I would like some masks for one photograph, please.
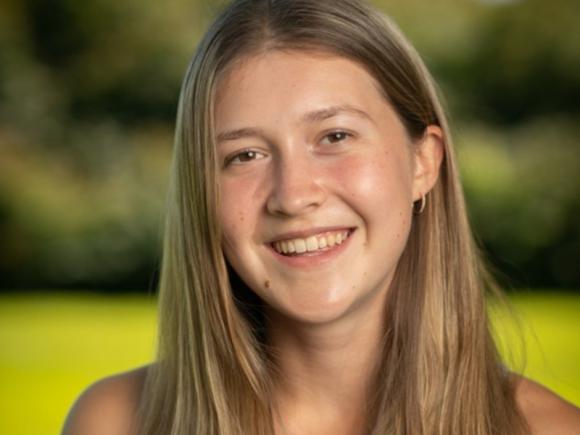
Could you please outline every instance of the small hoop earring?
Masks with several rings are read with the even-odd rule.
[[[426,204],[426,196],[427,195],[423,194],[420,200],[415,201],[413,204],[413,214],[418,215],[422,214],[425,208]]]

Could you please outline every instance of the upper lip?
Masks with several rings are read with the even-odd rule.
[[[268,241],[267,243],[271,244],[277,242],[285,240],[300,238],[307,238],[314,235],[327,232],[350,231],[354,229],[354,227],[346,226],[333,226],[331,227],[319,227],[293,231],[283,233]]]

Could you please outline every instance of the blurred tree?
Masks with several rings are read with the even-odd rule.
[[[0,245],[0,288],[35,287],[85,287],[119,289],[149,287],[159,255],[165,183],[168,170],[172,128],[181,77],[198,40],[223,0],[157,2],[153,0],[132,1],[92,0],[82,3],[71,0],[4,0],[0,6]],[[580,93],[580,28],[574,24],[580,13],[580,3],[574,0],[467,1],[441,0],[436,2],[375,0],[376,4],[392,16],[416,45],[441,84],[454,121],[474,228],[503,274],[531,286],[572,287],[580,289],[580,273],[575,263],[580,253],[580,198],[578,126]]]

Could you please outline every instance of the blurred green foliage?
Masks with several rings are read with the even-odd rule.
[[[32,295],[0,295],[0,341],[3,345],[0,354],[0,434],[45,435],[59,433],[68,410],[77,396],[91,383],[102,377],[149,363],[153,358],[155,331],[155,308],[153,299],[141,297],[106,297],[93,295],[34,294]],[[504,354],[513,361],[510,366],[519,372],[522,368],[521,362],[526,360],[525,375],[544,384],[575,404],[580,406],[580,348],[575,345],[580,329],[580,320],[577,315],[580,308],[580,296],[544,292],[535,294],[520,294],[511,299],[519,313],[523,327],[519,330],[512,317],[503,311],[494,311],[492,317]],[[528,344],[525,349],[520,346],[520,332]]]
[[[164,196],[172,138],[173,120],[182,74],[201,34],[222,2],[177,0],[172,2],[92,0],[83,3],[70,0],[3,0],[0,10],[0,288],[65,287],[140,289],[152,287],[159,256]],[[504,279],[522,285],[580,288],[580,227],[579,114],[580,88],[580,27],[576,25],[580,3],[574,0],[505,0],[375,1],[394,18],[416,46],[436,76],[448,101],[474,229]]]

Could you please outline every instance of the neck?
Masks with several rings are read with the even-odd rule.
[[[373,300],[363,309],[354,310],[330,322],[315,324],[298,322],[272,310],[267,310],[269,341],[276,365],[274,381],[274,399],[285,426],[296,428],[296,433],[357,433],[355,428],[360,431],[366,419],[365,406],[368,401],[369,389],[379,357],[384,329],[384,305]],[[321,431],[320,426],[327,426]]]

